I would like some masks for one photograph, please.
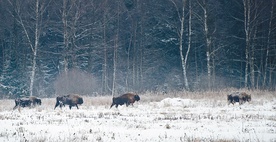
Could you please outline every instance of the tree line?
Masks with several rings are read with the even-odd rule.
[[[239,88],[275,90],[276,81],[275,77],[276,73],[276,15],[275,0],[231,0],[160,0],[156,1],[148,0],[62,0],[58,1],[50,0],[0,0],[0,53],[0,93],[2,97],[12,98],[24,95],[47,97],[57,94],[75,93],[84,94],[104,95],[109,94],[114,95],[128,91],[140,92],[147,91],[181,91],[214,90],[232,87]]]

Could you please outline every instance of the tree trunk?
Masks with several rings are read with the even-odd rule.
[[[250,1],[248,0],[243,0],[244,8],[244,27],[245,33],[246,45],[245,56],[246,58],[245,65],[246,63],[245,68],[245,76],[244,87],[247,88],[248,86],[248,78],[249,64],[250,58],[249,60],[250,44],[250,35],[249,31],[250,19]]]
[[[31,74],[30,83],[30,96],[33,96],[33,86],[35,78],[36,68],[36,64],[37,52],[39,40],[39,14],[40,16],[39,9],[39,0],[36,0],[36,17],[35,21],[36,19],[35,28],[35,42],[33,52],[33,61]]]
[[[270,52],[270,39],[272,28],[272,22],[274,14],[274,0],[272,0],[271,9],[270,13],[269,26],[267,38],[267,45],[266,50],[265,61],[264,72],[263,85],[263,89],[267,84],[267,80],[268,64],[268,60]]]
[[[116,70],[117,58],[117,54],[118,40],[118,35],[116,35],[114,42],[113,58],[113,73],[112,88],[112,97],[114,97],[115,93],[116,85],[115,87],[116,83]]]
[[[140,58],[139,65],[139,90],[140,92],[143,86],[142,85],[144,80],[143,71],[143,66],[144,60],[143,62],[144,50],[144,45],[145,47],[144,43],[146,43],[146,40],[144,36],[143,37],[144,33],[144,16],[141,16],[140,24],[141,22],[140,32],[139,32],[141,36],[140,40],[139,41],[139,47],[140,55],[139,60]],[[141,8],[141,11],[145,11],[142,8],[141,4],[142,5],[139,1],[139,5],[138,6],[140,10]]]
[[[183,74],[184,74],[185,88],[188,90],[190,90],[189,83],[187,77],[187,69],[186,71],[188,57],[191,47],[191,42],[192,38],[191,40],[192,34],[192,11],[191,0],[189,0],[189,22],[188,37],[188,48],[186,52],[184,63]],[[183,10],[184,12],[184,9]],[[184,13],[183,14],[184,16]]]
[[[207,5],[206,0],[204,0],[203,6],[202,6],[204,13],[204,27],[206,47],[206,52],[207,64],[207,68],[208,84],[208,88],[210,91],[211,87],[211,72],[212,66],[210,61],[211,57],[210,52],[211,54],[211,40],[209,32],[209,28],[207,22],[208,18],[207,9]]]
[[[103,37],[104,51],[103,50],[104,56],[103,70],[102,81],[102,87],[103,89],[102,88],[103,93],[107,93],[108,86],[107,75],[107,49],[106,34],[106,17],[105,12],[107,11],[104,11],[103,26]]]
[[[39,12],[40,7],[39,2],[39,0],[36,0],[35,9],[35,25],[34,29],[35,33],[34,38],[34,45],[32,42],[30,38],[30,36],[22,19],[18,12],[19,22],[22,27],[25,34],[27,38],[27,40],[31,49],[33,54],[32,65],[31,73],[30,77],[30,81],[29,92],[31,97],[33,94],[33,89],[35,78],[36,68],[37,64],[36,63],[37,53],[39,41],[39,23],[40,19],[39,21],[40,15],[43,14]]]
[[[119,10],[120,6],[118,2],[117,7],[117,29],[116,36],[114,40],[114,44],[113,57],[113,74],[112,89],[112,97],[114,97],[116,90],[116,76],[117,60],[117,51],[119,39],[118,40],[119,36],[120,20],[119,21],[120,16],[119,12],[120,8]]]
[[[132,88],[135,89],[136,89],[138,77],[137,75],[138,71],[137,68],[138,70],[138,55],[139,55],[137,51],[136,42],[137,38],[136,40],[137,36],[137,25],[136,20],[133,20],[133,25],[134,23],[133,29],[134,27],[133,33],[134,31],[133,36],[133,56],[132,71],[133,74],[132,77],[133,75],[132,80]]]
[[[186,0],[182,0],[182,7],[181,14],[179,11],[176,3],[172,0],[171,1],[174,5],[178,13],[180,23],[179,40],[179,52],[181,60],[182,72],[183,77],[184,87],[185,90],[189,90],[189,83],[188,83],[186,67],[187,61],[188,56],[187,53],[189,53],[189,48],[187,51],[186,55],[184,58],[183,51],[183,40],[184,32],[185,16],[185,12]]]
[[[63,52],[64,56],[63,54],[64,58],[64,71],[67,76],[68,70],[68,55],[67,51],[68,53],[69,37],[68,32],[67,27],[68,29],[67,13],[67,0],[63,0],[63,9],[62,14],[63,30],[63,38],[64,54]]]
[[[182,11],[181,18],[180,23],[181,21],[181,26],[179,40],[179,45],[180,45],[179,47],[181,60],[183,73],[183,78],[186,91],[187,90],[189,90],[189,86],[187,77],[187,73],[186,69],[187,59],[188,55],[187,54],[189,51],[189,49],[188,49],[185,57],[184,58],[183,51],[183,40],[184,30],[185,14],[185,10],[186,0],[183,0],[182,3]]]
[[[125,83],[127,90],[129,89],[129,83],[128,83],[130,71],[130,53],[131,49],[130,51],[131,47],[132,39],[133,35],[131,33],[128,47],[127,54],[127,70],[126,74]]]
[[[255,27],[253,38],[252,45],[251,44],[250,55],[249,53],[250,57],[250,63],[249,61],[250,65],[250,80],[252,89],[255,89],[256,86],[255,81],[255,60],[254,62],[255,58],[255,45],[254,41],[256,38],[256,36],[257,28]]]

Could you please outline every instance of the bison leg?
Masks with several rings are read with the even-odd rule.
[[[228,101],[228,105],[230,105],[231,101]]]
[[[15,105],[13,109],[13,110],[20,106],[20,100],[15,100]]]
[[[16,101],[16,104],[13,109],[13,110],[17,108],[18,107],[18,103]]]
[[[132,106],[133,108],[134,104],[134,103],[130,103]]]
[[[240,98],[239,103],[240,106],[242,104],[242,100]]]
[[[19,105],[15,105],[13,109],[13,110],[17,108],[18,106]]]
[[[114,104],[113,102],[112,105],[110,107],[111,109],[114,105]]]
[[[77,109],[79,109],[77,103],[76,105]]]
[[[233,100],[232,96],[228,95],[227,97],[228,103],[229,106],[231,104]]]
[[[244,103],[243,99],[240,99],[239,102],[240,105]]]
[[[57,100],[55,107],[54,108],[55,110],[57,106],[60,105],[60,109],[61,107],[61,106]]]
[[[134,104],[128,101],[126,104],[127,107],[130,105],[134,106],[132,105]]]
[[[126,103],[127,108],[130,104],[129,102],[126,102]]]
[[[229,101],[229,105],[230,103],[234,105],[235,101],[236,100],[232,99]]]

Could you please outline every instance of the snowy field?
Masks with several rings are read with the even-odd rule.
[[[161,97],[157,96],[150,97],[141,95],[141,101],[129,107],[119,105],[118,109],[114,107],[109,109],[111,102],[111,97],[84,97],[84,103],[78,111],[75,106],[70,111],[68,107],[62,109],[58,108],[54,110],[55,98],[42,99],[42,105],[35,108],[22,108],[20,112],[17,109],[13,111],[14,104],[14,100],[0,100],[0,142],[14,142],[24,141],[33,142],[62,142],[70,142],[74,141],[79,142],[88,142],[99,141],[106,142],[113,141],[124,142],[128,141],[171,142],[202,141],[255,141],[276,142],[276,103],[275,94],[270,94],[269,97],[263,96],[257,97],[252,95],[252,102],[239,106],[239,104],[231,105],[227,104],[225,95],[218,97],[200,97],[196,98],[179,96],[172,97],[166,96]]]

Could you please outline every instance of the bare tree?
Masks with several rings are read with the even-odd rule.
[[[119,45],[118,44],[119,40],[119,36],[120,22],[120,3],[117,3],[117,12],[116,27],[117,25],[114,41],[113,57],[113,73],[112,88],[112,96],[114,96],[116,92],[116,80],[117,64],[117,60],[118,56],[117,53],[118,55],[117,50]]]
[[[64,61],[64,71],[66,75],[68,71],[68,61],[69,63],[68,58],[67,51],[69,47],[69,38],[68,23],[68,11],[67,13],[68,9],[67,7],[68,3],[68,0],[63,0],[62,11],[62,15],[63,31],[63,44],[65,52],[63,56],[64,56],[63,63]]]
[[[185,14],[186,0],[181,0],[181,6],[179,9],[178,6],[174,0],[170,0],[174,5],[177,11],[180,24],[180,28],[177,33],[178,33],[179,43],[179,52],[181,59],[182,71],[183,75],[183,79],[186,91],[187,90],[189,90],[189,85],[187,77],[187,63],[188,55],[190,51],[190,37],[189,40],[189,45],[185,55],[184,57],[183,52],[183,46],[184,30],[185,18]],[[191,18],[190,20],[191,16],[189,19],[189,24],[191,24]],[[190,33],[191,35],[190,31],[189,31],[189,37],[191,36]],[[189,25],[189,30],[191,27]]]
[[[197,2],[203,11],[203,16],[198,16],[203,18],[199,18],[202,19],[203,25],[204,38],[206,47],[206,54],[207,64],[206,62],[207,68],[207,73],[208,87],[209,91],[211,88],[211,84],[212,84],[211,80],[212,72],[212,66],[211,59],[212,47],[211,49],[212,42],[210,28],[208,22],[209,19],[208,6],[207,0],[202,0],[204,1],[197,1]]]
[[[32,9],[34,13],[34,17],[33,18],[34,20],[34,26],[30,26],[33,24],[29,21],[24,20],[22,14],[24,14],[20,11],[21,9],[20,4],[16,3],[17,4],[13,5],[16,10],[16,14],[18,18],[18,21],[22,28],[27,39],[28,44],[31,49],[33,55],[32,62],[31,72],[30,79],[29,92],[31,97],[33,95],[33,91],[35,78],[37,65],[37,55],[39,47],[39,43],[40,35],[42,31],[43,27],[43,20],[42,16],[45,11],[45,8],[46,2],[41,2],[40,4],[40,0],[35,0],[34,3],[30,2],[30,4],[34,4],[33,5]],[[9,0],[10,4],[14,4],[10,1]],[[32,15],[31,13],[28,14]]]
[[[272,30],[272,24],[274,13],[274,8],[275,0],[272,0],[270,13],[269,26],[268,25],[267,41],[266,52],[265,59],[264,72],[263,83],[263,87],[267,85],[267,76],[269,61],[268,61],[270,53],[271,47],[270,49],[271,44],[270,46],[271,42],[271,36],[273,28]]]
[[[250,47],[249,43],[250,41],[249,37],[250,39],[249,32],[250,16],[250,6],[249,8],[250,1],[248,0],[243,0],[244,10],[244,27],[246,39],[245,38],[246,45],[245,50],[246,48],[245,53],[246,60],[245,71],[245,75],[244,80],[245,78],[244,84],[245,82],[245,87],[248,87],[248,75],[249,61],[248,63],[249,59],[249,45]]]
[[[105,7],[103,11],[103,27],[102,25],[103,33],[103,52],[104,56],[103,54],[104,59],[103,66],[102,81],[102,89],[103,87],[102,91],[105,93],[107,92],[108,84],[107,69],[107,39],[106,35],[107,25],[106,27],[107,23],[107,17],[106,19],[107,11],[108,11],[106,6],[107,2],[107,0],[105,0],[104,3],[104,7]]]
[[[185,66],[187,66],[187,62],[189,53],[191,48],[192,36],[192,9],[191,0],[189,0],[189,21],[188,36],[188,47],[185,57],[185,63],[184,61]],[[189,90],[189,84],[187,78],[186,71],[184,72],[186,73],[184,73],[186,77],[185,78],[185,84],[187,85],[185,85],[188,90]],[[186,67],[184,68],[186,69]]]
[[[258,26],[263,22],[260,18],[260,15],[261,11],[265,8],[261,7],[263,2],[262,1],[248,0],[243,0],[243,14],[244,18],[243,23],[244,21],[245,41],[245,55],[246,59],[245,74],[245,87],[249,87],[249,84],[248,79],[250,79],[250,82],[251,88],[255,88],[256,86],[255,77],[256,55],[255,55],[257,43],[256,44],[257,34],[258,30],[259,32]]]

